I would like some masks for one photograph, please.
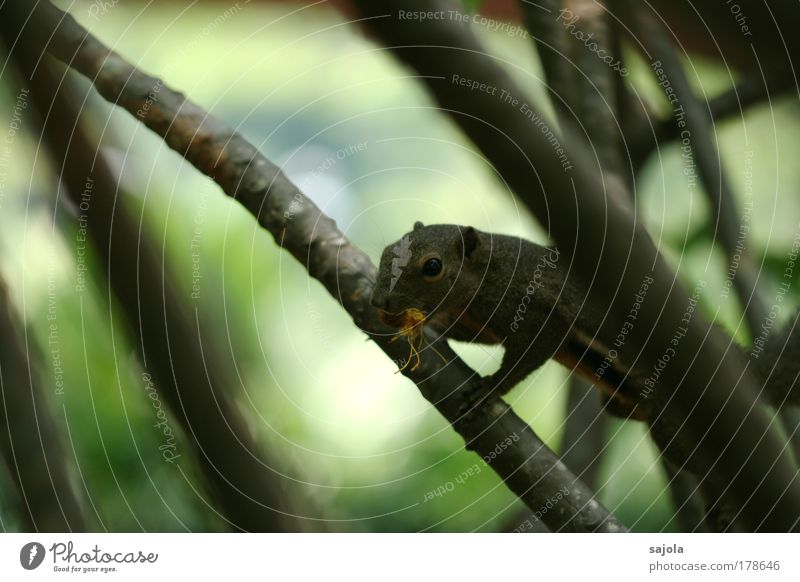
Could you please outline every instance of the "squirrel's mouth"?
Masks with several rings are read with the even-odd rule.
[[[410,347],[409,355],[405,363],[399,370],[404,370],[414,359],[415,361],[410,370],[416,370],[420,363],[420,357],[419,353],[422,348],[424,339],[423,328],[426,319],[426,315],[420,310],[415,308],[411,308],[398,313],[392,313],[381,310],[379,312],[380,319],[386,324],[399,330],[396,336],[390,341],[395,341],[403,336],[406,339]]]
[[[397,313],[394,313],[383,310],[378,310],[379,317],[383,323],[389,326],[402,331],[407,331],[416,328],[421,328],[427,317],[425,313],[418,309],[414,308],[410,308]]]

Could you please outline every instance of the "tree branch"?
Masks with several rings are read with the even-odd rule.
[[[690,532],[703,531],[704,508],[701,502],[696,480],[693,476],[684,470],[680,470],[662,457],[662,463],[666,476],[671,499],[675,509],[674,519],[682,532]]]
[[[592,150],[599,158],[606,177],[622,178],[624,167],[621,149],[621,134],[615,77],[618,73],[597,56],[599,51],[604,50],[609,54],[614,42],[604,2],[595,0],[573,0],[571,4],[572,12],[581,32],[588,35],[593,35],[592,40],[598,48],[596,52],[579,42],[577,38],[572,38],[572,56],[577,67],[576,84],[579,97],[578,104],[579,118],[589,138]]]
[[[597,486],[599,466],[607,444],[608,417],[600,403],[599,392],[593,385],[579,376],[573,375],[570,379],[567,407],[567,415],[561,452],[563,462],[594,490]]]

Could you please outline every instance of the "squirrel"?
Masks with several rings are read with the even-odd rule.
[[[605,392],[605,409],[616,416],[646,421],[653,408],[643,387],[651,371],[625,365],[625,351],[611,348],[619,345],[619,338],[602,337],[600,324],[606,315],[585,302],[586,291],[567,281],[567,270],[556,247],[539,245],[517,237],[483,232],[469,226],[447,225],[424,225],[417,221],[412,231],[383,251],[371,300],[384,322],[397,329],[411,324],[402,315],[412,311],[420,314],[419,320],[445,338],[481,344],[502,344],[505,350],[500,369],[493,374],[480,379],[469,404],[485,398],[502,396],[548,360],[553,359],[585,377]],[[790,353],[800,353],[800,334],[775,334],[765,345],[763,358],[752,359],[758,379],[773,379],[764,383],[765,395],[776,405],[800,403],[800,390],[794,390],[794,382],[800,372],[800,358],[790,357]],[[642,293],[646,293],[651,278],[642,282]],[[620,330],[626,334],[631,323],[627,321]],[[796,345],[798,351],[785,350]]]
[[[584,302],[584,292],[566,283],[565,271],[557,247],[540,245],[517,237],[486,233],[471,227],[452,225],[425,225],[416,221],[413,230],[383,251],[370,303],[379,310],[384,323],[401,328],[404,311],[417,310],[423,314],[425,324],[444,337],[459,341],[486,344],[502,344],[505,350],[500,369],[490,376],[481,378],[475,391],[475,400],[490,396],[502,396],[548,360],[553,359],[586,377],[605,391],[607,409],[615,415],[642,420],[646,418],[647,402],[641,402],[629,380],[636,375],[617,358],[609,358],[611,344],[598,338],[595,332],[604,316]]]

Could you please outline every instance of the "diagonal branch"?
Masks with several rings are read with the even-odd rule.
[[[277,241],[306,267],[346,309],[355,321],[395,362],[403,359],[408,351],[391,340],[391,330],[381,323],[368,301],[376,271],[368,257],[349,242],[343,233],[270,162],[236,132],[153,77],[145,75],[102,44],[66,14],[46,3],[41,4],[36,23],[56,32],[46,50],[90,79],[103,97],[129,111],[204,174],[214,179],[228,195],[240,202]],[[430,338],[447,361],[445,365],[427,349],[417,370],[403,370],[464,438],[468,446],[490,461],[490,465],[522,500],[535,511],[544,506],[558,490],[566,487],[570,492],[559,503],[559,511],[547,511],[544,518],[553,531],[623,531],[624,527],[593,499],[591,491],[578,481],[518,416],[504,402],[489,402],[465,420],[458,415],[463,395],[474,381],[474,374],[443,341]],[[498,456],[493,452],[497,445],[512,436],[516,442]]]

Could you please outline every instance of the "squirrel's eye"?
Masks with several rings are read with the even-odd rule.
[[[442,263],[440,259],[436,258],[429,258],[424,264],[422,268],[422,274],[427,277],[434,277],[440,273],[442,269]]]

